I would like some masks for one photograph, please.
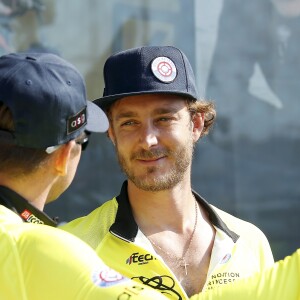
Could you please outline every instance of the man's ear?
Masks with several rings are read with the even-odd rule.
[[[66,176],[68,168],[68,164],[71,156],[72,147],[73,148],[75,144],[75,141],[71,141],[66,144],[65,144],[53,153],[54,154],[55,164],[55,169],[58,175],[61,176]]]
[[[193,116],[192,123],[192,130],[195,143],[201,136],[202,130],[203,132],[204,124],[204,113],[197,113]]]

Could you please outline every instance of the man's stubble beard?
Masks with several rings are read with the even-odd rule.
[[[193,155],[194,147],[194,143],[191,137],[187,144],[182,144],[182,146],[174,151],[167,149],[159,149],[147,151],[143,150],[140,151],[131,155],[130,160],[131,161],[137,158],[141,159],[146,158],[151,158],[160,157],[161,155],[165,155],[174,159],[174,166],[163,174],[159,175],[155,177],[151,174],[159,172],[159,167],[148,167],[145,175],[135,175],[134,172],[127,162],[125,158],[119,153],[118,148],[116,143],[116,150],[118,158],[119,163],[122,170],[125,173],[129,180],[133,182],[136,186],[136,187],[145,191],[150,191],[154,192],[166,190],[170,189],[174,187],[180,182],[182,181],[187,171],[190,167]]]

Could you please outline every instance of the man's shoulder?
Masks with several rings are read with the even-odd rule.
[[[80,225],[82,226],[87,225],[93,223],[98,223],[100,220],[99,218],[101,218],[101,224],[105,223],[107,219],[108,220],[115,217],[118,205],[116,199],[114,198],[112,199],[107,201],[102,204],[87,215],[77,218],[67,223],[60,226],[60,228],[61,228],[68,231],[68,228],[73,228]]]
[[[9,213],[0,208],[1,221],[0,222],[0,229],[2,249],[2,258],[6,250],[8,252],[5,258],[11,261],[25,258],[23,255],[32,255],[36,256],[41,248],[46,249],[52,249],[54,245],[58,245],[62,243],[67,244],[71,247],[72,241],[77,238],[68,233],[53,227],[41,224],[24,223],[20,218],[18,219],[14,217],[15,213]],[[3,218],[3,212],[5,212],[6,219]],[[10,250],[14,249],[14,251]]]
[[[111,225],[114,223],[118,206],[116,198],[114,198],[105,202],[89,214],[73,220],[67,223],[60,226],[60,228],[73,234],[77,236],[95,249],[100,241],[108,231]]]
[[[248,253],[255,254],[260,264],[261,269],[268,267],[274,263],[274,261],[270,245],[266,236],[262,230],[255,225],[247,221],[243,220],[224,211],[215,207],[213,208],[219,216],[229,229],[236,233],[239,237],[236,244],[237,248],[243,253]]]
[[[216,212],[220,217],[224,223],[228,226],[229,229],[233,231],[240,236],[249,235],[255,234],[264,235],[260,228],[248,221],[239,218],[216,207],[212,205],[211,205]]]
[[[9,209],[2,205],[0,205],[0,224],[10,224],[21,223],[22,225],[22,219],[15,213]]]
[[[67,234],[69,237],[69,234],[54,227],[42,224],[24,223],[18,215],[8,209],[0,207],[0,221],[1,241],[3,242],[5,238],[7,244],[9,243],[18,248],[27,247],[31,245],[34,249],[37,243],[41,244],[43,242],[47,244],[52,245],[53,240],[60,240],[64,241]]]

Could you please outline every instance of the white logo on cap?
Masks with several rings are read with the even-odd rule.
[[[152,71],[156,78],[163,82],[172,82],[175,78],[177,74],[177,70],[173,61],[166,57],[156,57],[152,62],[151,67]]]

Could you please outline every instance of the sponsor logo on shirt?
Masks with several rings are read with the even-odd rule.
[[[150,253],[144,254],[139,254],[138,252],[134,252],[136,253],[131,254],[129,258],[126,260],[126,264],[130,265],[132,264],[136,264],[140,265],[147,264],[151,261],[156,259]]]
[[[119,284],[129,281],[129,279],[123,276],[119,273],[112,269],[106,266],[102,268],[102,269],[93,271],[92,276],[92,280],[94,284],[100,287],[108,287]]]
[[[44,224],[44,222],[42,221],[29,211],[30,210],[25,209],[20,215],[26,222],[31,223],[40,224]]]
[[[216,286],[223,285],[234,282],[236,280],[241,278],[241,276],[239,272],[218,272],[220,273],[212,274],[208,281],[207,289],[212,289]]]
[[[149,278],[148,278],[144,276],[132,277],[133,280],[138,281],[145,285],[150,287],[157,291],[161,292],[163,294],[171,296],[172,299],[176,299],[181,300],[183,299],[179,292],[176,290],[177,288],[175,280],[170,276],[166,275],[161,275],[163,276],[156,276]]]

